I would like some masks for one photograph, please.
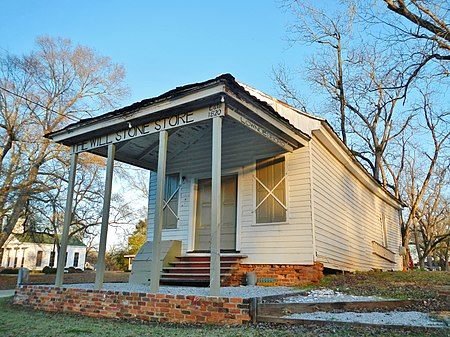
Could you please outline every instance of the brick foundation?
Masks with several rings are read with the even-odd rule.
[[[225,324],[244,324],[250,322],[250,299],[236,298],[208,297],[123,292],[113,291],[79,289],[29,285],[17,287],[13,303],[40,310],[52,312],[61,312],[99,318],[112,318],[124,320],[133,320],[157,322],[190,323]]]
[[[320,262],[310,266],[297,265],[253,264],[243,264],[237,265],[238,269],[234,270],[231,276],[222,283],[222,286],[237,286],[246,284],[246,272],[256,272],[257,278],[260,279],[274,279],[278,286],[293,286],[302,285],[319,282],[323,276],[323,266]]]

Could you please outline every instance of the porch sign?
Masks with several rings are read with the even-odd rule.
[[[194,111],[182,113],[162,118],[158,120],[134,126],[130,124],[131,127],[118,131],[90,139],[76,144],[72,148],[74,153],[78,153],[113,144],[144,136],[166,130],[187,125],[216,117],[225,115],[225,106],[219,103],[211,106]]]
[[[285,141],[278,137],[273,133],[268,130],[259,124],[242,116],[241,114],[231,108],[228,111],[227,115],[233,118],[249,129],[261,135],[269,140],[275,144],[285,149],[286,151],[293,152],[294,148]]]

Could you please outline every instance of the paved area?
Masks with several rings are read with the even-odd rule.
[[[0,298],[3,297],[10,297],[14,295],[15,294],[15,290],[13,289],[9,289],[11,290],[0,290]]]

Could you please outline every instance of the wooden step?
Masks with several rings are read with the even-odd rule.
[[[188,255],[184,256],[181,256],[177,257],[180,261],[189,262],[201,262],[210,261],[210,255]],[[230,254],[226,255],[221,255],[220,257],[221,263],[224,262],[228,262],[232,263],[234,262],[238,263],[241,259],[246,258],[246,256],[240,255],[233,255]]]
[[[186,286],[199,287],[208,287],[210,282],[209,279],[201,279],[195,280],[197,279],[176,278],[161,278],[159,282],[163,285]]]
[[[166,268],[195,268],[206,269],[210,269],[210,263],[208,262],[202,263],[196,262],[198,263],[190,262],[182,262],[184,263],[178,262],[172,262],[168,264],[171,266]],[[219,268],[234,268],[239,263],[221,263]]]
[[[187,275],[184,273],[161,273],[161,277],[167,278],[180,277],[185,277],[183,276],[190,277],[199,278],[204,277],[209,279],[210,275],[209,273],[191,273]],[[232,275],[229,273],[221,273],[221,277],[228,276]]]
[[[197,272],[202,273],[207,273],[211,272],[209,267],[167,267],[163,269],[165,270],[164,271],[168,273],[193,273]],[[233,267],[221,267],[221,271],[229,271],[238,269],[239,268]]]
[[[178,260],[170,262],[170,266],[163,268],[160,280],[161,284],[187,286],[208,286],[210,281],[210,254],[202,253],[196,253],[177,257]],[[231,271],[238,269],[237,266],[241,260],[247,257],[243,255],[231,253],[227,253],[220,256],[220,261],[221,279],[231,276]]]

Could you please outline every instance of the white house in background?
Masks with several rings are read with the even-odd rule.
[[[195,264],[205,264],[197,259],[210,253],[212,223],[219,222],[220,240],[215,235],[213,242],[220,242],[221,256],[239,255],[240,265],[225,272],[232,280],[229,284],[241,284],[244,273],[253,271],[261,278],[273,279],[280,284],[300,283],[316,278],[322,267],[338,270],[398,270],[402,267],[399,215],[402,204],[375,180],[354,157],[325,120],[290,106],[236,80],[228,74],[206,81],[179,87],[157,97],[148,99],[100,116],[80,121],[46,136],[72,148],[73,153],[90,152],[150,170],[149,221],[147,231],[148,240],[134,260],[131,282],[149,283],[155,219],[156,185],[159,156],[166,163],[164,200],[161,207],[162,227],[161,259],[165,269],[161,281],[175,280],[185,274],[194,283],[205,271],[207,265],[190,274],[182,271]],[[212,220],[213,209],[221,209],[221,218]],[[219,198],[212,198],[212,189],[221,184],[218,192]],[[179,265],[174,264],[179,257],[186,259]]]
[[[2,247],[2,252],[0,262],[0,267],[5,268],[17,268],[24,267],[33,270],[42,270],[45,266],[56,267],[58,255],[53,236],[46,233],[28,232],[23,233],[12,233]],[[86,253],[86,246],[80,241],[74,238],[70,238],[67,250],[67,255],[65,267],[67,268],[72,267],[84,269]]]

